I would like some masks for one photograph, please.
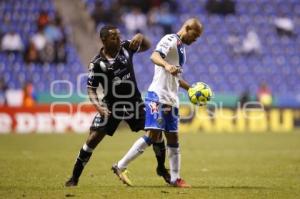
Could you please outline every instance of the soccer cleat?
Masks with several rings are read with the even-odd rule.
[[[65,183],[65,187],[72,187],[77,186],[78,182],[78,178],[77,180],[72,177]]]
[[[112,169],[112,170],[118,177],[123,183],[129,186],[133,186],[131,181],[129,179],[127,175],[128,171],[126,169],[122,170],[123,169],[118,168],[117,164],[114,164],[111,169]]]
[[[175,182],[171,182],[171,185],[175,187],[182,188],[189,188],[192,186],[188,184],[183,180],[184,179],[178,178]]]
[[[166,183],[170,184],[170,178],[171,178],[169,173],[167,169],[164,167],[163,168],[157,167],[156,170],[157,175],[163,177],[163,179],[164,179]]]

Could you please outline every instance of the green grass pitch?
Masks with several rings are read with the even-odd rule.
[[[34,134],[28,135],[0,135],[0,198],[81,198],[136,199],[149,198],[153,199],[164,198],[188,198],[203,199],[218,198],[227,199],[241,198],[245,199],[268,198],[300,198],[300,132],[281,134],[270,133],[254,134],[247,133],[243,134],[205,134],[201,133],[191,134],[182,134],[180,137],[182,156],[181,176],[194,187],[187,189],[180,189],[167,186],[162,179],[155,175],[156,162],[153,152],[150,148],[139,158],[129,166],[130,175],[135,187],[125,187],[110,170],[111,165],[117,160],[122,157],[132,144],[143,133],[133,134],[126,128],[118,131],[114,137],[106,137],[102,143],[96,149],[82,176],[78,188],[66,188],[62,186],[69,176],[71,172],[75,158],[87,135],[65,134],[38,135]]]

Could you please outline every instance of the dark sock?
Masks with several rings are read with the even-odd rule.
[[[92,152],[88,152],[83,150],[84,149],[81,149],[76,161],[75,165],[74,166],[73,173],[72,177],[73,179],[78,181],[79,178],[83,170],[85,165],[86,165],[90,158],[92,154]]]
[[[155,153],[157,161],[158,167],[159,168],[165,168],[165,164],[164,166],[166,154],[166,149],[164,139],[162,142],[158,143],[153,143],[153,149]]]

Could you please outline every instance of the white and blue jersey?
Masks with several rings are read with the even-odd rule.
[[[177,76],[172,75],[162,67],[155,65],[154,77],[150,86],[148,89],[148,92],[145,98],[146,106],[146,118],[145,129],[158,129],[169,132],[178,132],[178,122],[179,118],[178,114],[179,100],[178,95],[179,85],[179,81],[181,74],[180,72]],[[169,64],[181,67],[182,72],[182,67],[186,60],[185,49],[181,40],[178,35],[174,34],[168,34],[163,37],[159,42],[156,47],[155,51],[159,52],[160,54]]]
[[[159,102],[165,104],[176,107],[179,107],[178,91],[179,89],[179,81],[181,73],[175,76],[171,74],[162,67],[155,65],[154,77],[150,86],[148,90],[156,93],[159,98]],[[157,45],[155,51],[159,52],[164,59],[170,64],[181,67],[181,69],[186,60],[185,49],[179,37],[175,34],[168,34],[161,39]]]

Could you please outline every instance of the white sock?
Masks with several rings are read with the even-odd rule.
[[[168,145],[168,153],[170,165],[170,168],[171,182],[175,182],[179,177],[180,179],[180,172],[181,156],[179,147],[169,147]]]
[[[144,137],[139,138],[132,146],[125,156],[117,163],[118,168],[122,169],[127,168],[128,164],[135,159],[144,152],[144,151],[151,143],[149,142],[149,138],[144,136]],[[147,142],[145,140],[146,138]]]

